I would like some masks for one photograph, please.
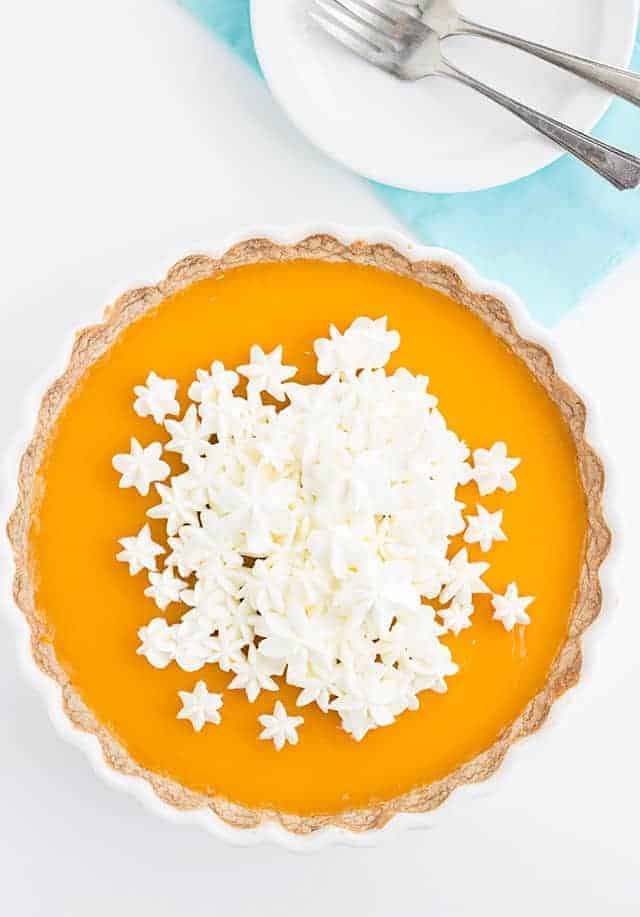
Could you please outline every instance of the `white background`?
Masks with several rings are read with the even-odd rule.
[[[589,644],[589,676],[576,691],[552,743],[536,737],[516,753],[498,792],[448,813],[435,830],[392,838],[376,850],[336,848],[305,857],[274,848],[230,849],[197,828],[173,826],[146,813],[137,802],[100,784],[82,755],[57,737],[33,688],[24,682],[15,657],[15,634],[8,617],[0,619],[0,910],[15,917],[87,917],[239,914],[243,917],[277,917],[303,909],[305,915],[477,915],[602,914],[605,908],[620,917],[640,913],[639,775],[640,615],[635,573],[638,566],[637,345],[640,256],[619,271],[554,332],[581,387],[599,407],[604,445],[613,458],[618,545],[618,587]],[[47,367],[73,328],[97,318],[104,304],[131,284],[155,281],[180,254],[220,243],[228,234],[259,223],[291,225],[327,221],[358,225],[395,225],[365,184],[323,158],[294,132],[257,78],[171,0],[56,0],[2,4],[0,15],[0,88],[3,135],[0,157],[0,236],[2,264],[0,295],[0,415],[7,440],[21,419],[24,392]]]

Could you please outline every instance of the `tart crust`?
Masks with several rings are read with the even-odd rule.
[[[581,635],[601,611],[602,598],[598,571],[610,548],[611,536],[602,514],[604,471],[601,460],[585,439],[585,406],[581,399],[557,374],[550,354],[541,346],[519,336],[505,304],[492,295],[473,292],[452,267],[437,261],[410,261],[388,245],[358,241],[347,245],[328,235],[313,235],[289,247],[260,237],[235,245],[219,258],[193,254],[174,265],[160,284],[129,290],[105,310],[103,322],[78,331],[65,373],[47,390],[41,404],[34,435],[20,462],[18,500],[7,527],[15,558],[14,599],[30,625],[32,652],[38,667],[59,684],[66,714],[76,727],[97,737],[107,764],[124,775],[145,779],[164,802],[181,810],[209,809],[225,822],[237,828],[254,828],[265,822],[276,822],[293,834],[306,835],[331,825],[356,833],[383,827],[396,813],[420,813],[435,809],[460,785],[482,781],[497,771],[511,744],[541,727],[555,699],[578,681],[581,667]],[[474,312],[522,360],[557,405],[575,443],[581,480],[587,501],[588,528],[582,569],[567,637],[550,670],[545,686],[491,747],[441,779],[385,802],[331,816],[297,816],[266,809],[249,809],[219,797],[194,793],[176,782],[140,767],[80,698],[55,655],[46,624],[35,605],[34,582],[29,568],[28,535],[31,516],[37,504],[37,474],[58,416],[85,370],[113,344],[120,331],[147,311],[191,283],[230,267],[259,262],[287,261],[296,259],[314,259],[371,265],[415,279],[423,285],[438,289]]]

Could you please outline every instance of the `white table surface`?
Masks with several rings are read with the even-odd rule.
[[[393,838],[378,849],[332,849],[303,858],[275,848],[234,849],[196,829],[173,826],[146,813],[136,801],[100,784],[82,755],[57,737],[35,691],[23,681],[15,659],[13,627],[0,616],[0,910],[15,917],[86,917],[239,914],[245,917],[346,914],[526,917],[564,913],[626,917],[640,913],[639,775],[640,615],[634,584],[638,564],[637,349],[640,261],[638,256],[619,270],[580,309],[554,331],[583,387],[599,405],[607,449],[615,456],[622,550],[617,593],[598,626],[598,649],[590,679],[578,688],[567,726],[550,745],[535,740],[497,793],[449,815],[437,829]],[[3,134],[0,176],[0,239],[2,255],[0,306],[0,413],[7,440],[20,421],[22,392],[44,371],[72,328],[96,318],[104,305],[126,286],[155,280],[182,253],[216,244],[244,226],[335,221],[356,225],[396,225],[363,183],[322,157],[294,132],[257,78],[171,0],[55,0],[0,6],[0,76]]]

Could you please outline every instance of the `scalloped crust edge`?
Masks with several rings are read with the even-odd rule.
[[[381,828],[398,813],[425,813],[439,807],[458,786],[485,780],[497,770],[513,742],[538,730],[556,699],[578,681],[581,668],[581,635],[599,614],[602,602],[599,569],[610,548],[611,536],[602,514],[604,471],[602,462],[585,438],[586,409],[581,399],[557,374],[550,354],[543,347],[519,336],[506,305],[495,296],[471,291],[454,268],[439,261],[411,261],[387,244],[372,244],[360,241],[346,244],[327,234],[312,235],[293,245],[282,245],[260,237],[236,244],[219,258],[192,254],[175,264],[160,284],[129,290],[105,310],[103,322],[78,331],[65,373],[51,385],[42,400],[33,437],[21,459],[18,484],[18,499],[7,528],[15,559],[14,599],[30,625],[32,654],[38,666],[60,686],[63,709],[74,726],[97,737],[106,763],[121,774],[146,780],[161,800],[180,810],[208,809],[230,826],[254,829],[267,822],[275,822],[294,835],[308,835],[330,825],[355,833]],[[589,522],[582,569],[567,637],[549,672],[546,684],[492,746],[442,779],[385,802],[335,815],[298,816],[266,809],[252,810],[220,797],[194,793],[171,779],[142,768],[82,701],[70,679],[56,659],[45,621],[35,606],[34,581],[29,563],[28,536],[30,521],[38,500],[38,471],[57,419],[84,371],[111,346],[123,328],[179,290],[224,269],[257,262],[289,261],[299,259],[346,261],[392,271],[442,291],[474,312],[526,365],[558,407],[574,439],[582,483],[587,501]]]

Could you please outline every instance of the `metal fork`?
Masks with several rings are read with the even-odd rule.
[[[594,83],[620,97],[640,106],[640,74],[556,49],[478,24],[461,16],[450,0],[380,0],[374,5],[382,11],[396,16],[399,10],[412,14],[436,31],[441,40],[456,35],[469,35],[487,38],[522,50]]]
[[[405,12],[392,13],[388,0],[314,0],[309,14],[324,31],[362,58],[401,79],[411,81],[433,76],[447,77],[470,87],[506,109],[580,160],[620,190],[635,188],[640,184],[640,159],[576,130],[513,99],[452,66],[442,55],[439,36],[434,30],[415,17]]]

